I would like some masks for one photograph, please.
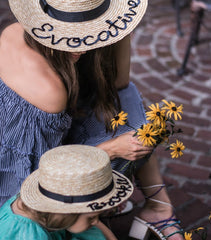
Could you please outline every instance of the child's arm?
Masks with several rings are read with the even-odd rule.
[[[100,221],[98,221],[98,222],[95,226],[99,228],[103,233],[106,238],[106,240],[118,240],[109,228]]]

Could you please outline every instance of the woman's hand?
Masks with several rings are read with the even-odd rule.
[[[132,161],[134,161],[144,157],[148,154],[152,152],[153,148],[154,147],[149,147],[143,146],[142,142],[139,141],[136,136],[134,136],[135,131],[132,131],[125,133],[115,138],[109,140],[105,142],[98,145],[96,146],[106,151],[112,160],[115,158],[119,157]]]

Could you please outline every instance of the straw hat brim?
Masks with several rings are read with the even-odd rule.
[[[43,212],[58,213],[83,213],[96,212],[110,209],[117,206],[121,203],[126,200],[132,195],[133,191],[133,186],[131,182],[123,175],[113,170],[113,174],[114,186],[112,190],[106,195],[102,197],[92,201],[79,203],[66,203],[51,199],[43,195],[39,190],[38,185],[39,169],[28,176],[22,185],[20,195],[22,200],[26,205],[32,209]]]
[[[122,39],[127,35],[138,25],[145,13],[147,6],[148,0],[111,0],[110,5],[106,12],[100,16],[92,20],[81,22],[66,22],[54,19],[44,12],[39,3],[39,0],[9,0],[11,9],[19,22],[23,27],[35,40],[48,47],[59,50],[73,52],[85,51],[109,45],[114,43]],[[114,23],[114,25],[110,24]]]

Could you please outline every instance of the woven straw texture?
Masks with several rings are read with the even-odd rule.
[[[11,9],[18,20],[24,28],[35,40],[48,47],[59,50],[73,52],[85,51],[109,45],[119,41],[127,35],[136,27],[143,17],[147,7],[148,0],[111,0],[109,7],[102,15],[91,20],[79,22],[67,22],[55,19],[44,12],[40,5],[39,0],[9,0]],[[67,13],[74,12],[81,12],[93,10],[103,3],[106,0],[47,0],[48,4],[56,9]]]
[[[133,187],[130,181],[122,175],[118,173],[112,172],[108,155],[101,149],[94,147],[82,145],[68,145],[66,146],[58,147],[46,152],[40,159],[39,169],[32,173],[23,183],[21,189],[21,197],[24,203],[33,209],[45,212],[66,213],[75,213],[90,212],[109,209],[116,206],[129,197],[132,193]],[[114,182],[114,186],[112,190],[104,196],[101,197],[89,202],[75,203],[66,203],[55,200],[45,196],[39,191],[38,182],[45,189],[51,192],[63,195],[78,196],[82,196],[96,193],[103,190],[111,184],[113,178]],[[100,209],[94,209],[87,205],[92,204],[93,203],[107,203]],[[129,190],[124,192],[118,190],[124,186]],[[111,203],[112,198],[119,200]]]

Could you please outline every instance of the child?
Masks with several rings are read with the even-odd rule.
[[[103,224],[98,221],[98,216],[102,211],[110,209],[118,205],[130,197],[133,191],[132,183],[123,175],[112,170],[110,164],[110,160],[106,152],[98,148],[84,145],[67,145],[52,149],[43,154],[40,160],[39,168],[26,178],[21,187],[20,195],[14,196],[5,203],[0,210],[0,240],[39,240],[60,240],[64,239],[81,240],[90,240],[94,239],[99,240],[116,240],[116,237]],[[68,235],[67,231],[71,232]]]

